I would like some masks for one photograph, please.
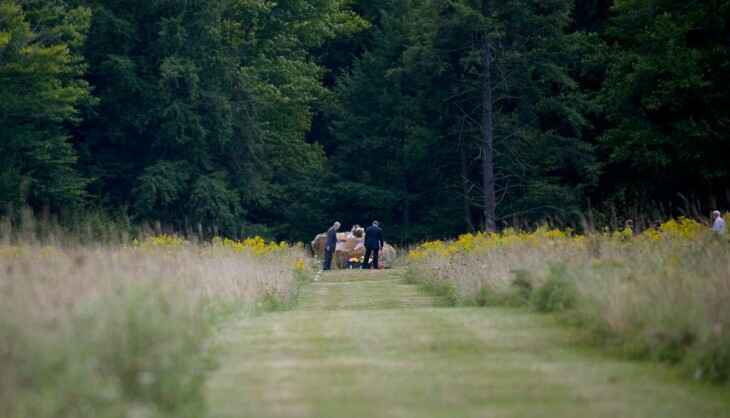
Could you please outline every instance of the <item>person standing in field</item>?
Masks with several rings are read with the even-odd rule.
[[[713,224],[712,231],[718,234],[723,235],[725,234],[726,228],[725,222],[721,215],[721,211],[716,210],[712,212]]]
[[[337,232],[341,226],[340,222],[336,221],[333,226],[328,229],[327,234],[325,246],[325,252],[324,259],[323,270],[330,270],[332,261],[333,255],[336,249],[337,239]]]
[[[379,253],[384,245],[382,234],[382,230],[379,226],[379,221],[374,221],[372,225],[365,230],[365,254],[362,266],[363,270],[369,268],[369,260],[372,253],[373,261],[372,265],[374,269],[379,269]]]

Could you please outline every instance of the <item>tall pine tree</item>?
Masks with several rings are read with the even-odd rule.
[[[715,207],[720,202],[730,202],[730,168],[726,157],[730,151],[727,132],[730,127],[730,89],[727,78],[730,61],[730,2],[718,0],[695,2],[664,0],[622,0],[616,2],[615,13],[604,36],[610,45],[608,75],[601,92],[600,103],[611,125],[600,140],[608,162],[604,188],[619,206],[635,206],[651,204],[651,200],[680,203],[684,197],[704,196],[704,205]]]
[[[339,0],[286,2],[282,3],[239,0],[192,2],[181,0],[122,2],[105,0],[94,2],[94,17],[87,54],[91,67],[90,80],[101,100],[97,113],[90,114],[78,134],[89,175],[95,180],[93,188],[112,207],[128,205],[139,220],[159,220],[180,227],[200,225],[236,236],[246,224],[263,223],[280,226],[273,233],[287,233],[292,224],[311,221],[313,204],[293,210],[308,188],[319,181],[324,159],[319,147],[304,141],[311,124],[312,107],[327,94],[321,83],[322,69],[310,59],[310,52],[329,38],[359,30],[364,24]]]
[[[0,168],[0,211],[12,206],[30,205],[35,208],[57,209],[81,204],[84,199],[86,182],[76,169],[77,156],[70,141],[67,126],[78,121],[80,105],[90,102],[89,85],[82,79],[85,69],[81,51],[88,27],[90,15],[88,8],[69,8],[60,0],[39,0],[31,1],[1,0],[0,5]]]

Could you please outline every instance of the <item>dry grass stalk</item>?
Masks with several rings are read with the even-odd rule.
[[[462,236],[457,241],[442,243],[426,243],[411,253],[411,263],[415,278],[435,288],[451,287],[461,303],[524,303],[569,307],[567,315],[594,330],[600,337],[622,344],[634,355],[649,356],[673,362],[687,361],[697,375],[706,375],[715,380],[730,380],[730,288],[730,246],[727,239],[708,232],[704,225],[682,218],[636,236],[628,230],[577,237],[569,232],[540,230],[532,234],[509,232],[503,236],[494,235]]]

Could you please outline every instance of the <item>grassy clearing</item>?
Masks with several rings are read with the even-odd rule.
[[[66,246],[57,242],[51,246],[40,243],[0,245],[0,416],[7,418],[143,417],[198,418],[206,416],[208,407],[203,392],[204,384],[216,363],[215,348],[210,344],[215,327],[233,314],[285,308],[295,302],[303,269],[301,250],[258,240],[239,243],[219,241],[206,245],[191,244],[175,236],[158,236],[126,245]]]
[[[630,230],[576,237],[569,232],[541,229],[533,233],[506,232],[500,235],[466,235],[456,241],[427,243],[411,252],[410,281],[450,296],[459,305],[486,305],[529,306],[540,312],[561,312],[563,317],[587,330],[596,343],[613,348],[634,358],[649,358],[680,365],[690,377],[725,383],[730,379],[730,289],[730,242],[707,232],[705,227],[687,219],[667,222],[657,229],[634,236]]]
[[[224,366],[214,374],[207,388],[214,418],[315,417],[319,418],[444,417],[498,417],[503,418],[554,417],[668,417],[719,418],[730,417],[730,404],[724,391],[681,381],[665,368],[604,357],[573,347],[574,337],[551,316],[541,316],[522,309],[460,307],[439,309],[440,298],[420,293],[418,286],[405,284],[397,270],[369,274],[342,272],[323,275],[322,280],[304,287],[297,309],[230,323],[221,336]]]

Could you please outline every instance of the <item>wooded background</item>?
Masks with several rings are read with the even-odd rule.
[[[403,243],[485,229],[532,225],[546,221],[579,226],[587,216],[598,224],[622,224],[626,218],[670,216],[692,208],[700,213],[730,204],[730,0],[279,0],[0,0],[0,215],[14,216],[24,207],[64,219],[91,212],[136,223],[155,222],[177,230],[202,230],[232,236],[259,234],[277,239],[306,240],[336,220],[364,224],[376,218],[383,222],[389,240]]]

